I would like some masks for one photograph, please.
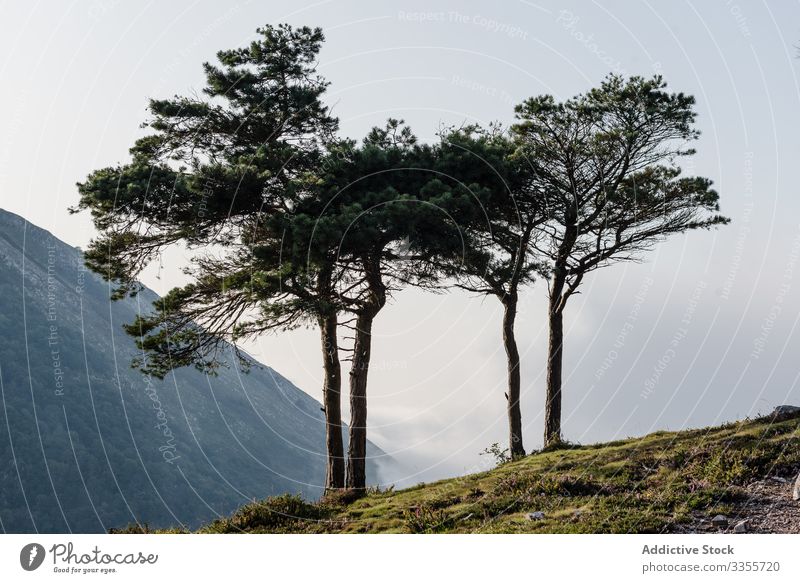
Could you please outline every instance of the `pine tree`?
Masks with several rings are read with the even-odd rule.
[[[497,298],[503,306],[502,339],[507,358],[507,388],[505,393],[509,431],[509,451],[512,458],[525,456],[520,402],[521,384],[520,357],[515,334],[515,326],[520,290],[534,282],[541,268],[531,245],[538,233],[537,228],[544,219],[542,199],[529,178],[525,159],[514,155],[515,145],[499,126],[482,129],[476,125],[445,132],[437,151],[437,170],[441,175],[442,187],[462,191],[465,199],[471,201],[467,212],[461,205],[448,211],[458,219],[465,251],[448,269],[457,287],[472,292]]]
[[[550,276],[548,313],[549,337],[544,445],[557,444],[561,439],[563,314],[569,298],[578,291],[587,273],[616,262],[641,259],[641,254],[671,234],[726,224],[730,220],[718,214],[718,195],[707,178],[682,176],[677,162],[695,153],[687,144],[700,136],[695,127],[694,98],[680,93],[668,93],[660,76],[650,79],[609,76],[598,88],[558,104],[551,95],[531,98],[516,108],[519,123],[513,127],[529,167],[537,191],[542,192],[548,220],[540,226],[541,237],[534,238],[534,253],[547,259]]]
[[[335,262],[337,237],[310,239],[308,227],[317,219],[301,210],[322,195],[314,172],[333,155],[326,151],[339,124],[320,100],[328,84],[314,69],[323,38],[322,30],[284,25],[259,28],[259,38],[246,47],[218,52],[216,66],[206,62],[204,96],[150,100],[149,134],[133,144],[130,163],[95,171],[79,186],[80,202],[72,211],[89,210],[100,233],[86,252],[87,266],[116,283],[115,298],[138,292],[137,276],[168,247],[181,244],[194,254],[186,271],[193,281],[169,292],[148,312],[126,327],[145,352],[137,367],[162,376],[175,367],[191,365],[211,371],[219,364],[219,347],[267,332],[288,329],[311,322],[320,326],[325,373],[324,392],[328,458],[327,489],[344,486],[344,460],[340,406],[340,368],[336,343],[337,311],[335,290],[340,273]]]

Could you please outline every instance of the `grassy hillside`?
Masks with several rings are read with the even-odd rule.
[[[671,532],[721,512],[735,518],[749,497],[748,484],[769,476],[793,477],[800,468],[800,415],[785,418],[769,417],[733,423],[720,427],[680,432],[657,432],[644,437],[591,446],[580,446],[532,454],[524,459],[502,465],[490,471],[418,486],[400,491],[372,492],[356,501],[333,495],[315,505],[292,496],[280,496],[244,506],[229,517],[214,521],[197,531],[204,533],[321,533],[406,533],[410,532],[487,533],[632,533]],[[544,512],[542,520],[526,516],[534,512]]]

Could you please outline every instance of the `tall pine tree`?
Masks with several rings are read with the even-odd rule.
[[[340,406],[340,372],[336,342],[337,310],[334,291],[339,273],[335,262],[337,237],[309,240],[307,227],[316,219],[298,210],[321,193],[314,173],[327,160],[324,145],[332,142],[338,123],[320,100],[328,84],[314,69],[323,38],[322,30],[282,25],[259,28],[258,38],[247,47],[218,52],[218,64],[205,64],[204,96],[150,100],[149,133],[132,146],[130,163],[94,171],[79,187],[81,199],[74,211],[89,210],[101,235],[92,242],[86,254],[88,266],[117,284],[115,297],[137,292],[140,271],[172,245],[183,245],[194,254],[186,271],[193,282],[170,292],[148,313],[127,327],[146,352],[139,366],[161,376],[174,367],[189,365],[211,370],[218,364],[217,350],[224,343],[313,321],[320,325],[325,376],[324,398],[328,437],[328,489],[344,486],[344,460]]]
[[[554,445],[561,441],[562,361],[564,339],[563,316],[568,300],[578,291],[588,273],[616,262],[634,260],[669,235],[726,224],[730,220],[717,214],[719,197],[708,178],[682,176],[678,161],[695,154],[688,144],[700,136],[695,127],[694,97],[668,92],[661,76],[650,79],[610,76],[597,88],[559,104],[552,96],[533,97],[517,107],[518,124],[513,127],[531,171],[536,189],[543,194],[548,221],[540,226],[541,236],[532,240],[536,254],[547,259],[550,274],[548,311],[549,337],[544,445]]]

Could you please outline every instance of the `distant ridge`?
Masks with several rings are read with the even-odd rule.
[[[0,209],[0,529],[5,532],[98,532],[137,521],[155,526],[182,524],[191,527],[231,511],[247,501],[281,493],[299,493],[308,498],[319,498],[324,478],[324,420],[319,403],[271,368],[260,364],[244,374],[234,363],[211,378],[191,368],[180,369],[163,381],[152,379],[129,367],[137,349],[120,325],[132,321],[139,309],[146,310],[157,295],[146,288],[137,298],[109,301],[109,284],[83,267],[82,253],[17,215]],[[370,455],[387,459],[383,452],[371,445]],[[377,482],[374,462],[370,479]]]

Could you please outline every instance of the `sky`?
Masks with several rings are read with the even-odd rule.
[[[764,413],[783,403],[799,405],[800,301],[800,161],[799,8],[798,2],[720,1],[485,2],[219,1],[128,2],[109,0],[18,2],[0,3],[0,207],[19,214],[71,244],[85,246],[95,233],[87,214],[69,216],[66,209],[78,201],[75,184],[94,169],[123,162],[146,117],[147,98],[198,92],[203,86],[202,63],[213,59],[216,51],[248,44],[259,25],[285,23],[323,27],[326,37],[317,69],[332,83],[325,99],[340,119],[342,134],[358,138],[390,116],[405,119],[422,140],[432,141],[441,124],[513,122],[513,106],[528,97],[546,93],[563,100],[599,84],[607,74],[664,76],[671,89],[696,96],[700,137],[697,155],[683,164],[685,172],[712,178],[731,224],[715,231],[675,236],[634,264],[620,264],[592,273],[568,307],[565,320],[564,435],[573,442],[591,443],[669,429],[705,426]],[[376,319],[369,389],[369,438],[403,464],[403,481],[411,483],[480,469],[490,462],[478,453],[494,442],[505,442],[505,356],[500,340],[501,305],[496,299],[402,290]],[[546,353],[545,286],[541,281],[524,293],[516,330],[522,356],[522,408],[526,448],[541,447]],[[258,339],[244,348],[319,399],[322,373],[317,330],[306,329]],[[183,251],[175,249],[144,274],[143,282],[161,293],[182,282]]]

